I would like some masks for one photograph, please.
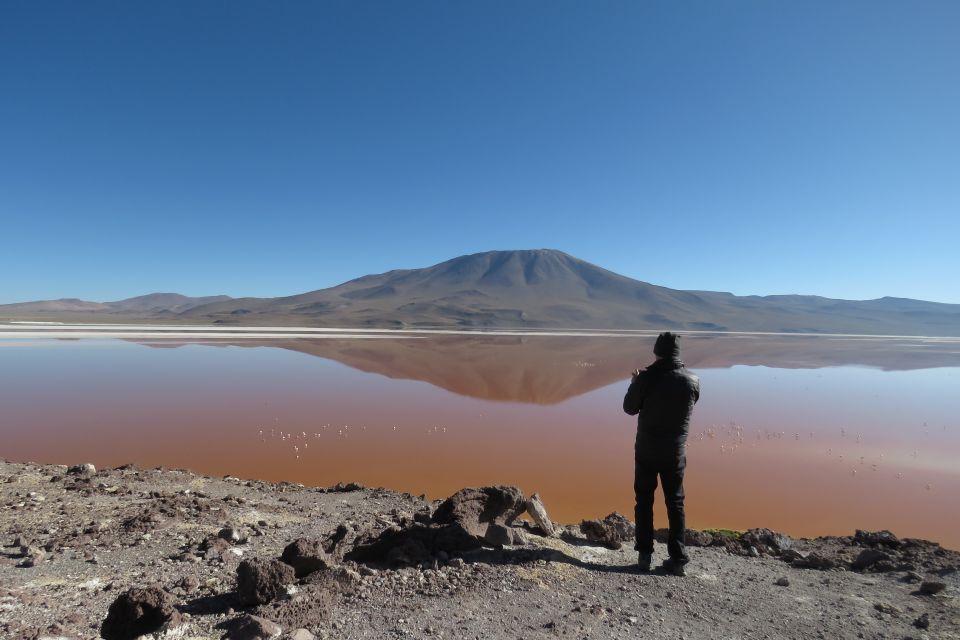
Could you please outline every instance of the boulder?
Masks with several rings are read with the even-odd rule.
[[[172,596],[156,586],[145,588],[133,588],[123,593],[110,605],[107,616],[101,626],[100,633],[105,640],[131,640],[145,634],[176,626],[182,623],[181,615],[174,607],[174,600]]]
[[[759,552],[774,555],[778,555],[785,550],[792,548],[792,539],[787,535],[764,528],[754,528],[746,531],[741,538],[741,543],[746,546],[751,546],[757,548]]]
[[[486,540],[488,529],[495,525],[510,527],[516,518],[526,511],[527,506],[522,492],[514,486],[489,486],[487,487],[462,489],[448,498],[438,506],[432,517],[432,524],[460,527],[467,533],[479,539]],[[500,537],[500,532],[495,530],[492,535]],[[501,544],[490,540],[490,544]]]
[[[315,640],[316,636],[306,629],[302,628],[295,630],[288,635],[288,640]]]
[[[869,548],[861,551],[855,560],[851,564],[851,568],[856,571],[864,571],[881,563],[885,563],[880,567],[889,566],[891,559],[890,555],[883,551],[877,549]]]
[[[264,604],[286,594],[286,587],[295,581],[295,573],[292,566],[277,560],[246,559],[241,562],[237,569],[237,594],[241,603],[245,606]]]
[[[615,512],[610,514],[601,520],[585,520],[581,522],[580,530],[591,542],[598,542],[611,549],[622,549],[623,543],[634,539],[636,532],[635,526],[633,522],[621,514]]]
[[[537,525],[546,536],[551,537],[558,533],[548,515],[544,505],[539,495],[535,492],[527,501],[526,508],[528,513]]]
[[[329,568],[332,564],[325,550],[321,541],[304,538],[299,538],[287,545],[282,554],[280,560],[294,568],[296,577],[300,578],[316,571]]]
[[[891,548],[899,548],[902,542],[891,532],[887,530],[883,530],[875,532],[871,532],[857,529],[854,538],[854,542],[863,546],[885,546]]]
[[[520,529],[497,524],[492,524],[487,528],[487,532],[483,539],[486,543],[496,546],[512,545],[513,546],[522,546],[530,544],[524,532]]]

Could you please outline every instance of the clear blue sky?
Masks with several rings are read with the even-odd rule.
[[[805,293],[859,299],[891,295],[960,303],[960,1],[563,2],[267,1],[60,2],[6,0],[0,11],[0,303],[67,296],[106,301],[161,290],[190,294],[285,295],[329,286],[367,273],[428,265],[466,253],[507,248],[556,248],[631,277],[676,288],[722,290],[742,294]]]

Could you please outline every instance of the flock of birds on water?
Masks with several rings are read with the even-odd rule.
[[[723,427],[711,426],[693,437],[694,442],[720,443],[719,455],[731,455],[744,446],[754,446],[763,441],[815,441],[815,432],[810,431],[803,434],[795,431],[790,434],[784,431],[754,430],[751,435],[747,434],[743,426],[735,422],[731,422]],[[843,453],[836,453],[832,446],[825,449],[825,455],[841,463],[857,460],[857,465],[850,468],[850,476],[855,477],[867,467],[872,472],[878,472],[886,459],[886,454],[880,451],[876,462],[867,463],[868,455],[846,457]],[[840,440],[860,446],[864,441],[862,433],[851,434],[844,428],[839,428]],[[920,455],[919,449],[915,448],[909,454],[910,459],[917,460]],[[925,438],[930,435],[930,429],[925,421],[923,425]],[[933,483],[926,482],[923,487],[928,491],[933,491]],[[897,472],[895,477],[898,481],[904,478],[904,472]],[[942,431],[947,431],[947,425],[942,425]]]
[[[268,431],[258,426],[258,436],[262,444],[266,443],[268,438],[275,440],[279,437],[279,442],[289,442],[295,459],[299,461],[301,453],[305,453],[309,448],[310,439],[318,440],[327,434],[331,434],[336,430],[336,437],[347,439],[351,433],[362,433],[367,431],[367,425],[354,425],[344,424],[339,426],[328,423],[320,426],[320,432],[292,431],[284,431],[275,426]],[[447,426],[435,426],[422,430],[427,435],[447,433]],[[392,432],[401,432],[401,427],[395,424],[392,428]],[[279,418],[274,418],[275,424],[279,424]]]
[[[719,444],[719,455],[734,455],[738,450],[747,446],[754,447],[766,441],[814,441],[817,436],[813,431],[803,433],[755,429],[749,434],[744,426],[733,421],[722,427],[714,425],[689,437],[692,443]],[[270,440],[288,443],[295,461],[308,452],[311,440],[316,441],[335,432],[335,437],[346,439],[353,433],[367,433],[367,425],[333,424],[329,423],[321,425],[318,431],[285,431],[279,428],[279,418],[274,418],[275,426],[269,429],[258,427],[259,440],[264,443]],[[879,472],[886,459],[886,454],[881,451],[875,461],[868,462],[868,455],[849,456],[836,452],[833,447],[827,447],[824,454],[841,464],[856,461],[849,475],[855,477],[862,471]],[[447,426],[436,426],[419,429],[402,429],[397,425],[393,425],[389,432],[418,432],[428,436],[447,433]],[[849,433],[846,428],[839,428],[840,439],[853,445],[860,445],[864,443],[863,433]],[[915,448],[908,455],[915,461],[920,455],[920,450]],[[926,482],[923,487],[928,491],[933,491],[933,483]],[[924,436],[930,436],[930,430],[924,421]],[[895,477],[898,481],[904,478],[904,472],[897,472]],[[320,449],[319,445],[315,443],[315,449]],[[948,430],[945,424],[941,430]]]

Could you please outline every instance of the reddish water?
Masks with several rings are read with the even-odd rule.
[[[632,514],[632,461],[635,420],[619,410],[629,370],[649,362],[650,338],[450,337],[410,339],[290,340],[237,346],[157,342],[147,345],[114,340],[0,340],[0,455],[18,461],[184,467],[200,472],[325,485],[348,480],[441,498],[464,486],[494,483],[519,485],[526,493],[539,491],[554,519],[570,522],[615,511]],[[742,528],[764,526],[800,535],[849,534],[856,528],[888,528],[902,536],[924,537],[960,549],[960,346],[956,342],[727,336],[686,340],[685,360],[701,376],[703,392],[691,429],[686,486],[689,526]],[[658,504],[658,527],[666,523]]]

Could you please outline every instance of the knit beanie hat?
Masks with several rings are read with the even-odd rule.
[[[680,336],[671,332],[664,332],[659,335],[655,343],[653,351],[655,355],[661,358],[668,358],[679,359],[680,355]]]

